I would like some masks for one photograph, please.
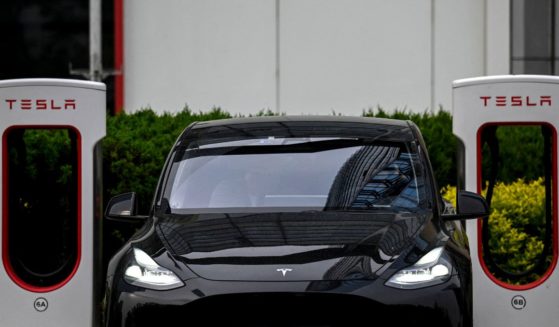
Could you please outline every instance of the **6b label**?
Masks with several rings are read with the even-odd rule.
[[[526,305],[526,300],[523,296],[519,295],[515,295],[511,300],[511,304],[514,309],[518,310],[522,310]]]

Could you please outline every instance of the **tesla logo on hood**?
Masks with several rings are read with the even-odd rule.
[[[281,272],[283,274],[281,275],[285,277],[287,272],[291,272],[293,270],[290,268],[279,268],[275,271]]]

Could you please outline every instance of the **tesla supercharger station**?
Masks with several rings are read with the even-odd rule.
[[[500,128],[529,127],[535,128],[542,133],[544,141],[542,171],[545,176],[546,200],[546,234],[549,238],[546,245],[548,253],[543,267],[539,273],[539,277],[526,283],[512,283],[505,278],[500,278],[491,271],[484,245],[483,234],[489,222],[481,220],[471,220],[467,222],[467,231],[470,241],[473,271],[473,304],[474,326],[539,326],[557,326],[559,319],[559,272],[556,268],[558,249],[557,198],[557,130],[559,126],[559,77],[545,76],[518,75],[485,77],[458,80],[453,83],[453,131],[463,145],[463,159],[458,162],[462,183],[459,187],[475,192],[479,192],[487,186],[482,184],[483,176],[492,176],[491,170],[482,173],[482,167],[486,166],[483,156],[489,156],[488,145],[495,144],[495,130]],[[505,165],[510,158],[499,158],[498,163]]]
[[[98,235],[101,221],[99,183],[98,142],[105,136],[105,84],[95,82],[55,79],[0,80],[0,122],[2,166],[1,179],[2,218],[1,233],[2,259],[0,273],[0,326],[73,326],[91,326],[98,323],[99,294],[103,284],[98,285],[99,264]],[[51,152],[42,151],[48,142],[54,142]],[[43,173],[44,169],[53,166],[52,172]]]

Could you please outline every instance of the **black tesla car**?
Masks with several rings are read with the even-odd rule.
[[[180,326],[223,324],[245,326],[346,326],[387,320],[392,325],[471,326],[471,267],[467,239],[461,219],[488,216],[487,204],[478,194],[458,192],[458,213],[451,211],[440,196],[420,131],[412,122],[371,118],[287,116],[234,119],[195,123],[186,128],[173,147],[164,167],[149,216],[137,215],[135,193],[128,193],[112,198],[107,207],[106,218],[122,220],[145,220],[145,224],[111,260],[108,270],[106,298],[106,326],[149,326],[169,324]]]

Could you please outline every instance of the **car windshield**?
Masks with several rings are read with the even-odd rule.
[[[187,214],[196,213],[305,211],[310,210],[402,210],[411,211],[425,206],[424,168],[418,157],[415,146],[410,143],[383,142],[354,138],[319,137],[313,138],[291,137],[262,137],[246,139],[208,142],[194,142],[178,147],[172,155],[171,164],[160,204],[169,213]]]

